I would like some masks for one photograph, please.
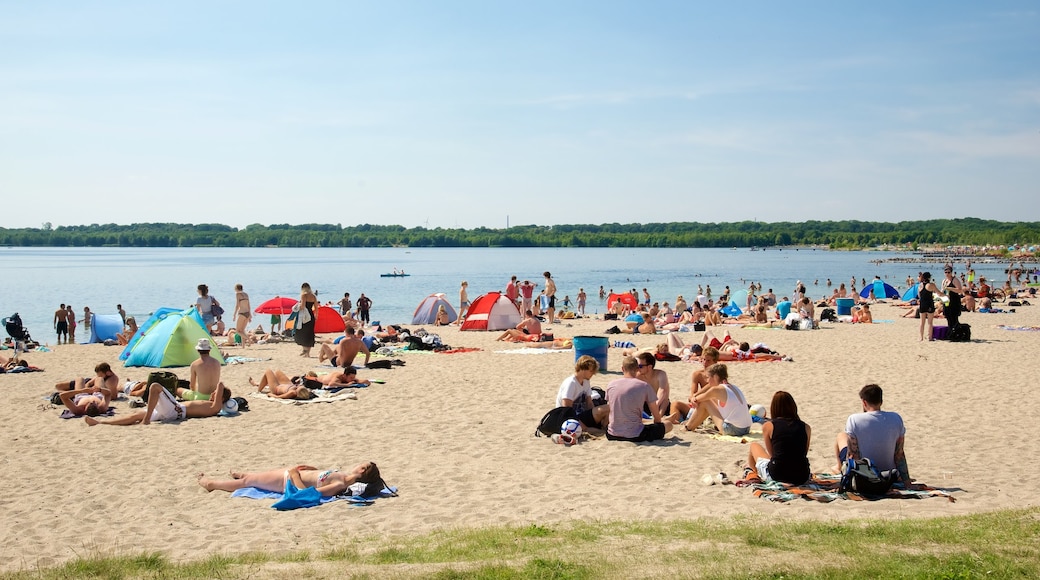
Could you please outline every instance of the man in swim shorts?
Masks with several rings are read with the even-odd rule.
[[[154,383],[150,386],[148,400],[146,409],[129,415],[109,420],[101,421],[88,416],[83,418],[89,427],[100,424],[107,425],[127,426],[138,424],[148,425],[152,422],[168,422],[179,421],[190,418],[199,418],[216,416],[231,397],[231,392],[220,383],[209,401],[190,401],[182,403],[177,402],[173,395],[159,383]]]
[[[208,338],[200,338],[195,347],[200,357],[190,365],[190,390],[198,393],[202,397],[196,397],[197,400],[208,400],[220,383],[221,366],[218,360],[210,356],[212,341]]]
[[[59,308],[55,312],[53,321],[55,330],[57,334],[57,344],[62,344],[63,339],[68,343],[68,312],[65,304],[61,304]]]

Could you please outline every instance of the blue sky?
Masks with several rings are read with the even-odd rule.
[[[899,220],[967,217],[1034,222],[1040,216],[1040,5],[1029,2],[540,2],[70,2],[0,0],[0,197],[6,201],[0,224],[6,228],[156,221],[245,225],[253,223],[363,223],[466,228],[529,224],[689,221]]]

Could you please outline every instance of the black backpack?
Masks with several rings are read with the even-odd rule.
[[[967,342],[971,341],[971,328],[969,324],[961,323],[947,330],[947,340],[954,342]]]
[[[535,434],[538,435],[543,434],[547,436],[560,433],[563,423],[567,420],[577,418],[573,407],[557,407],[546,413],[542,418]]]
[[[873,464],[869,458],[849,459],[842,464],[842,477],[839,484],[839,492],[846,493],[851,491],[866,496],[882,496],[886,494],[898,477],[898,471],[892,470],[881,472]]]

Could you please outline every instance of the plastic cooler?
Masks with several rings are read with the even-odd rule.
[[[855,303],[854,299],[848,298],[837,298],[836,301],[836,308],[838,316],[844,316],[851,315],[851,310]]]
[[[573,345],[575,353],[575,362],[583,355],[589,355],[598,361],[600,371],[603,372],[607,370],[607,354],[610,340],[606,337],[596,336],[578,336],[573,338]]]

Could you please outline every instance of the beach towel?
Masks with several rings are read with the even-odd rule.
[[[568,349],[548,348],[539,348],[526,347],[509,350],[493,351],[498,354],[510,354],[533,355],[556,353],[566,353],[573,352],[573,349],[567,348]]]
[[[462,353],[477,352],[481,350],[480,348],[472,347],[460,347],[456,348],[434,351],[439,354],[457,354]]]
[[[20,366],[17,366],[0,372],[0,374],[12,374],[34,372],[42,372],[45,370],[39,367],[31,366],[24,367]]]
[[[269,395],[269,394],[256,392],[250,393],[251,397],[290,405],[294,405],[316,403],[328,403],[346,400],[357,400],[357,394],[353,392],[339,392],[335,394],[331,394],[325,390],[313,390],[315,397],[307,400],[293,399],[281,399]]]
[[[756,473],[749,471],[747,479],[736,481],[735,486],[750,488],[755,496],[775,502],[788,502],[799,498],[826,503],[837,500],[872,501],[888,498],[895,499],[921,499],[929,497],[945,497],[950,502],[955,502],[956,498],[951,494],[952,490],[943,489],[917,484],[921,489],[909,490],[898,487],[891,488],[885,495],[876,497],[866,496],[852,492],[842,493],[838,492],[841,476],[832,474],[813,474],[809,482],[796,486],[775,481],[763,482]]]
[[[254,357],[232,356],[225,357],[225,362],[230,365],[233,364],[243,364],[249,362],[261,362],[273,360],[270,358],[258,358]]]
[[[315,505],[322,505],[334,501],[343,500],[355,506],[366,506],[375,503],[375,499],[397,496],[397,487],[387,486],[376,497],[364,497],[356,494],[355,486],[351,486],[351,493],[328,497],[319,497]],[[234,491],[230,497],[242,497],[252,499],[274,499],[281,500],[285,497],[283,493],[268,491],[253,487],[247,487]],[[310,505],[300,505],[299,507],[313,507]]]

